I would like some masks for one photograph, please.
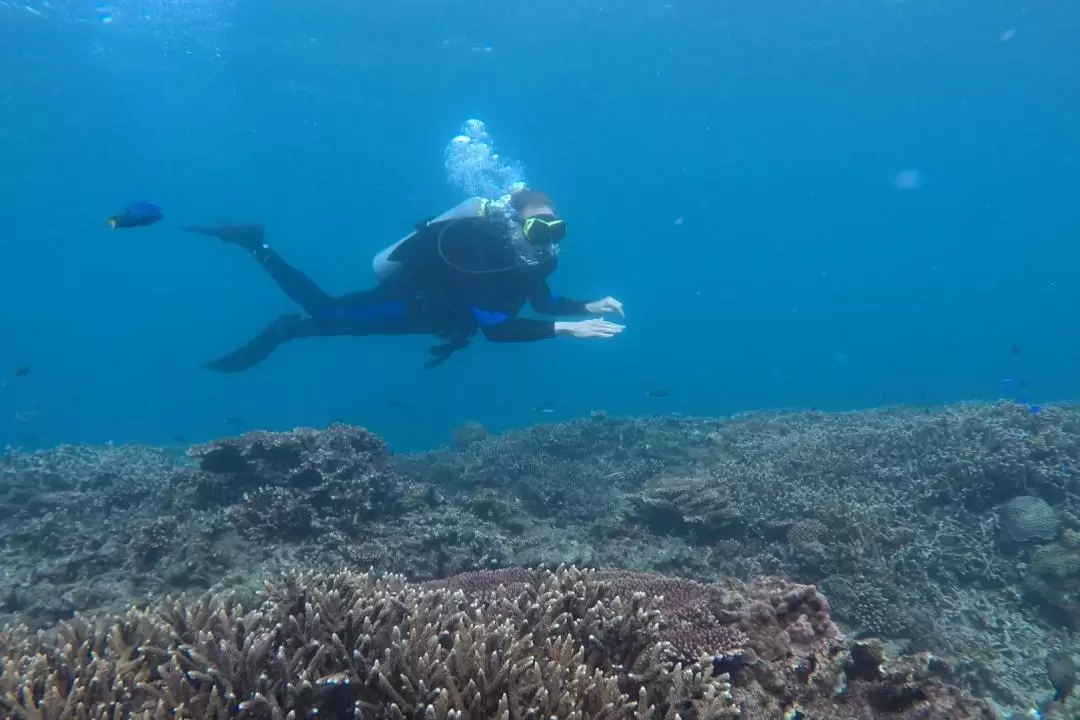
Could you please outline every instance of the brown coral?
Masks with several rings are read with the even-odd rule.
[[[219,504],[228,505],[229,519],[240,533],[252,539],[272,538],[300,542],[318,530],[317,518],[329,516],[330,520],[320,525],[353,534],[366,522],[395,517],[405,512],[405,485],[388,467],[388,450],[380,438],[361,428],[335,424],[325,430],[302,428],[287,432],[256,432],[192,447],[188,454],[199,459],[199,471],[195,483],[196,507],[204,508]]]
[[[737,626],[737,614],[718,617],[714,609],[723,598],[716,587],[678,578],[616,570],[582,571],[580,578],[590,585],[603,585],[606,593],[626,599],[640,596],[654,600],[661,614],[660,633],[675,658],[690,662],[705,654],[720,661],[735,660],[743,654],[747,638]],[[524,568],[509,568],[503,570],[466,573],[426,584],[428,586],[462,590],[474,596],[488,595],[502,591],[519,592],[539,586],[544,576],[536,571]]]
[[[729,491],[725,485],[710,478],[698,477],[683,478],[677,477],[666,477],[650,483],[644,490],[633,497],[636,519],[656,531],[663,533],[674,533],[694,536],[701,540],[737,536],[741,534],[744,525],[738,496]]]
[[[995,714],[986,703],[971,696],[944,682],[952,670],[945,661],[929,653],[924,653],[887,660],[883,647],[875,640],[856,642],[852,647],[849,675],[850,681],[840,707],[833,710],[831,716],[839,720],[860,720],[864,718],[885,716],[899,720],[926,720],[964,718],[971,720],[994,720]]]

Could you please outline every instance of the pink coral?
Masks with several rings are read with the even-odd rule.
[[[717,615],[713,608],[719,608],[719,591],[712,586],[688,580],[627,571],[611,570],[588,573],[589,582],[608,584],[613,595],[629,598],[638,592],[655,601],[662,615],[661,636],[682,659],[695,660],[705,654],[722,659],[736,658],[742,655],[747,638],[736,624],[737,616],[729,614]],[[468,595],[488,595],[503,586],[512,593],[538,587],[541,576],[538,572],[522,568],[509,568],[503,570],[467,573],[425,584],[429,587],[461,590]]]
[[[605,584],[608,592],[626,597],[639,593],[654,599],[660,614],[660,635],[683,660],[697,659],[703,654],[714,655],[714,671],[731,673],[731,692],[739,707],[741,720],[774,720],[785,717],[830,718],[834,720],[933,720],[992,720],[994,716],[986,704],[945,682],[950,669],[938,659],[927,656],[905,657],[886,663],[882,648],[865,643],[848,644],[831,619],[829,603],[815,586],[795,584],[778,578],[761,578],[748,583],[732,580],[707,585],[683,579],[617,570],[605,570],[566,575],[574,581]],[[425,585],[463,591],[466,595],[496,597],[499,585],[514,593],[539,588],[543,573],[520,567],[489,572],[467,573]]]

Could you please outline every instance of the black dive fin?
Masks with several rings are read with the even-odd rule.
[[[300,315],[292,313],[281,316],[249,342],[220,358],[205,364],[204,368],[220,372],[231,373],[244,371],[265,360],[282,343],[299,335],[304,322]]]
[[[248,248],[262,244],[265,232],[264,226],[260,224],[237,224],[235,225],[201,226],[187,226],[179,228],[184,231],[216,238],[226,243],[236,244]]]

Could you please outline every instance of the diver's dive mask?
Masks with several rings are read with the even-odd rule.
[[[551,214],[544,214],[530,217],[524,220],[523,229],[526,237],[532,245],[553,245],[558,243],[566,236],[566,222]]]

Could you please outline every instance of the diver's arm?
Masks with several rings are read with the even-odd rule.
[[[573,300],[554,294],[551,290],[547,282],[542,280],[529,296],[530,305],[536,312],[548,315],[563,316],[586,316],[592,313],[586,308],[587,302]]]
[[[506,343],[531,342],[549,339],[556,336],[556,323],[549,321],[538,320],[526,318],[510,317],[498,322],[487,324],[481,324],[480,330],[489,341]]]
[[[570,322],[561,321],[552,322],[513,317],[507,317],[497,322],[481,323],[480,328],[487,339],[494,342],[528,342],[548,339],[561,335],[578,338],[610,338],[622,332],[625,327],[600,319],[593,319]]]
[[[471,313],[478,326],[487,339],[494,342],[531,342],[553,338],[556,334],[555,322],[517,317],[503,312],[486,310],[476,306],[470,306]]]
[[[495,342],[513,343],[518,342],[531,342],[553,338],[556,336],[555,322],[535,320],[524,318],[513,318],[496,326],[482,328],[482,332],[488,340]]]

